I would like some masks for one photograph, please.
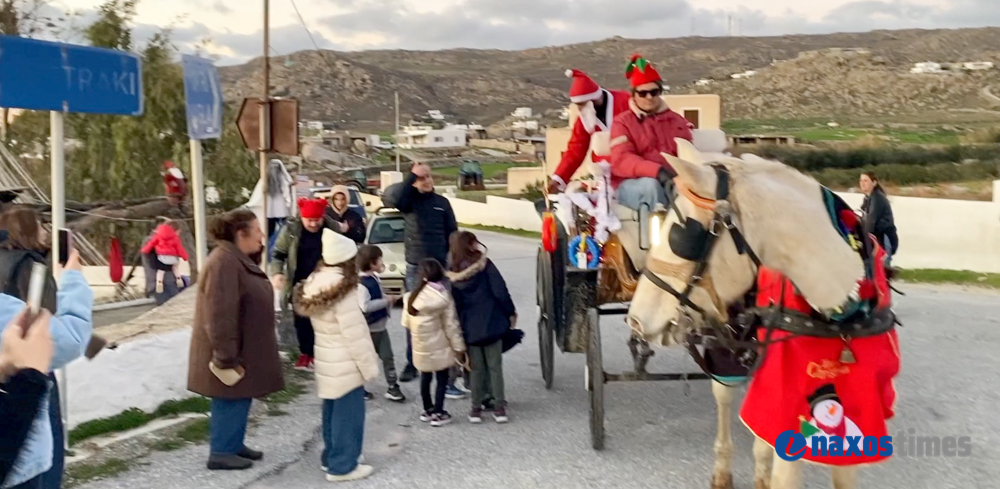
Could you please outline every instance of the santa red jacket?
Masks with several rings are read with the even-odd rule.
[[[563,154],[559,164],[554,173],[554,177],[564,185],[569,182],[582,164],[591,148],[591,140],[593,133],[601,131],[609,131],[613,120],[619,114],[628,110],[630,98],[630,93],[622,91],[611,91],[602,89],[609,98],[608,103],[605,104],[605,114],[600,114],[596,121],[585,121],[583,117],[578,117],[573,127],[572,133],[566,150]]]
[[[676,138],[693,140],[692,124],[680,115],[672,111],[664,102],[659,112],[651,114],[645,113],[629,100],[629,109],[615,117],[611,132],[611,181],[615,189],[623,180],[647,177],[656,178],[661,168],[667,169],[673,176],[677,174],[661,154],[664,153],[676,156],[677,152]]]
[[[177,256],[187,261],[189,257],[177,232],[169,224],[161,224],[156,229],[152,237],[141,250],[144,255],[154,251],[157,255],[164,256]]]

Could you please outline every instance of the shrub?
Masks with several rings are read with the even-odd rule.
[[[761,146],[758,152],[759,156],[779,161],[802,171],[816,172],[828,169],[857,169],[877,167],[888,165],[913,166],[922,166],[946,163],[958,163],[967,160],[994,161],[1000,160],[1000,145],[956,145],[941,147],[905,146],[858,147],[846,149],[823,148],[819,149],[802,148],[773,145]]]
[[[1000,177],[1000,164],[995,161],[981,161],[963,164],[953,163],[945,163],[930,165],[915,165],[893,164],[865,167],[854,169],[827,169],[816,172],[810,172],[821,184],[835,188],[848,188],[856,186],[861,173],[865,171],[874,171],[882,182],[898,186],[993,179]]]

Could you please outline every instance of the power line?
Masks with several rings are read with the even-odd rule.
[[[337,70],[330,63],[326,56],[324,51],[319,47],[299,10],[296,4],[295,0],[290,0],[294,10],[303,28],[306,32],[319,56],[328,67],[332,74]]]

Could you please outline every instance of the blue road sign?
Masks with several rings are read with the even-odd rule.
[[[222,134],[222,94],[217,69],[210,60],[190,55],[182,55],[182,62],[184,73],[188,134],[191,139],[199,140],[203,139],[220,138]]]
[[[72,112],[140,116],[143,112],[142,60],[137,55],[121,51],[37,40],[13,36],[0,36],[0,107]]]

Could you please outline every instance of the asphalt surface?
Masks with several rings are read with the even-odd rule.
[[[708,488],[714,456],[715,412],[709,385],[704,381],[691,383],[688,396],[681,382],[609,384],[605,386],[608,444],[602,453],[590,449],[587,394],[584,388],[583,355],[556,353],[554,389],[546,391],[540,376],[537,344],[534,276],[536,245],[532,240],[485,233],[481,236],[506,279],[520,313],[520,327],[526,331],[526,342],[504,355],[504,367],[511,423],[499,426],[488,417],[482,425],[470,425],[465,418],[468,401],[448,401],[447,407],[457,418],[452,425],[435,429],[418,421],[418,384],[403,384],[409,401],[401,406],[379,398],[368,404],[365,455],[377,472],[369,479],[349,484],[358,488],[446,488],[457,487],[574,488]],[[897,312],[906,326],[899,330],[904,365],[896,381],[899,398],[891,431],[914,429],[920,435],[972,437],[972,456],[965,458],[922,458],[894,456],[890,461],[861,470],[859,487],[922,488],[991,488],[1000,486],[1000,439],[998,346],[1000,342],[1000,294],[956,289],[902,286],[908,295],[897,299]],[[141,466],[115,479],[91,483],[88,488],[164,488],[183,487],[271,489],[328,487],[320,470],[319,401],[309,394],[287,409],[289,416],[266,418],[252,430],[247,443],[268,453],[253,470],[237,473],[210,473],[204,469],[207,446],[194,447],[144,458]],[[620,317],[603,317],[605,370],[612,372],[630,368],[631,362],[625,342],[627,331]],[[753,488],[752,437],[734,415],[734,482],[736,488]],[[650,363],[649,371],[697,371],[697,367],[681,350],[660,350]],[[827,470],[812,465],[805,470],[806,487],[830,487]],[[404,338],[397,311],[393,339],[399,367],[403,366]],[[381,384],[368,387],[380,395],[386,386]]]

